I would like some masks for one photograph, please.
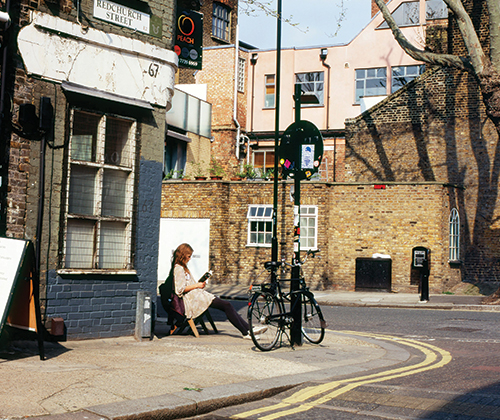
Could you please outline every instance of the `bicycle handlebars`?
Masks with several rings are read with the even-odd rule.
[[[308,250],[305,257],[303,261],[299,261],[297,264],[293,264],[287,263],[283,258],[281,262],[275,261],[271,261],[265,262],[263,263],[266,270],[271,271],[272,269],[276,269],[280,267],[288,266],[289,267],[294,267],[303,265],[307,260],[309,255],[310,255],[314,258],[316,254],[320,252],[320,248],[316,250]]]

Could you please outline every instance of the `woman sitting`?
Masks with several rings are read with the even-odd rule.
[[[174,271],[174,282],[175,292],[184,302],[186,317],[192,319],[196,318],[206,311],[209,307],[215,309],[223,311],[232,325],[240,331],[244,338],[250,339],[249,326],[247,322],[239,315],[230,302],[223,300],[204,290],[207,282],[198,282],[191,274],[187,266],[193,254],[193,249],[189,244],[185,243],[178,246],[173,255],[172,262],[172,268]],[[254,330],[255,335],[263,332],[268,328],[264,327],[260,327],[258,331]]]

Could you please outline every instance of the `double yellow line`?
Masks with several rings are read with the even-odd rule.
[[[368,375],[337,381],[327,383],[302,389],[289,397],[284,399],[281,403],[249,411],[232,416],[232,418],[245,418],[251,416],[258,416],[271,411],[277,411],[277,412],[257,418],[261,420],[273,420],[282,417],[307,411],[317,406],[325,403],[351,390],[364,385],[407,376],[442,367],[451,361],[452,358],[449,352],[432,345],[425,343],[421,343],[415,340],[397,338],[391,336],[356,332],[341,331],[341,333],[366,337],[381,340],[394,341],[416,349],[422,352],[425,357],[423,361],[417,364]]]

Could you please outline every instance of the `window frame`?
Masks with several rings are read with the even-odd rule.
[[[275,108],[276,100],[276,75],[274,74],[267,74],[263,77],[265,78],[264,89],[264,108],[267,109],[273,109]],[[268,93],[268,89],[272,89],[272,93]],[[272,105],[268,104],[268,100],[270,103],[272,98]],[[269,82],[270,78],[272,78],[272,82]]]
[[[264,204],[249,204],[247,212],[247,247],[259,247],[270,248],[272,239],[272,222],[273,224],[272,216],[273,206]],[[261,231],[257,227],[257,230],[252,230],[252,223],[265,223],[265,229]],[[264,237],[264,242],[258,242],[258,235],[263,233]],[[259,216],[258,213],[259,209],[263,209],[263,215]],[[257,241],[252,240],[252,235],[256,235]],[[256,209],[255,214],[251,214],[254,207]],[[268,243],[266,240],[266,236],[270,234]],[[270,225],[270,230],[266,229]]]
[[[403,1],[391,14],[399,28],[404,27],[418,26],[420,23],[420,1],[418,0]],[[385,20],[376,28],[379,29],[389,29],[389,26]],[[410,16],[410,13],[412,13],[412,18],[417,20],[415,21],[406,21],[405,16],[406,13],[406,17]],[[404,9],[410,6],[417,10],[406,11],[402,9]],[[400,13],[405,21],[400,20]]]
[[[67,151],[67,166],[63,223],[64,236],[62,246],[62,254],[59,272],[69,272],[94,273],[99,272],[123,274],[134,273],[132,250],[134,215],[134,197],[136,177],[136,155],[138,128],[137,119],[115,114],[88,110],[73,106],[69,110],[69,139]],[[97,129],[90,159],[78,159],[72,154],[76,143],[76,114],[81,114],[83,118],[88,117],[97,119]],[[82,206],[78,202],[79,194],[71,193],[72,181],[77,182],[77,177],[72,178],[72,174],[79,170],[95,173],[94,182],[86,183],[83,188],[92,184],[91,213],[76,213],[71,211],[72,206]],[[121,125],[127,127],[126,148],[121,149],[120,162],[113,164],[106,156],[106,147],[110,145],[107,130],[114,120],[118,122],[115,127]],[[90,264],[86,265],[85,260],[72,261],[71,236],[79,231],[85,224],[92,225],[92,239],[87,244],[87,251],[91,248]],[[125,245],[117,250],[121,253],[122,261],[114,267],[106,265],[116,262],[110,256],[114,257],[116,250],[105,249],[112,239],[117,228],[122,236],[118,239]],[[113,188],[109,189],[111,185],[116,185],[116,177],[124,179],[121,190],[115,191],[115,197],[125,194],[122,202],[113,202]],[[122,213],[121,215],[109,215],[114,211]]]
[[[307,72],[295,73],[295,84],[301,85],[301,89],[302,95],[305,93],[312,93],[318,98],[319,102],[317,103],[307,103],[301,102],[301,107],[319,107],[324,106],[324,87],[325,89],[324,72],[322,71],[314,71],[312,72]],[[300,80],[301,76],[304,76],[304,79],[306,79],[307,75],[319,75],[321,80],[317,80],[313,77],[314,80]],[[313,90],[304,90],[303,86],[313,84]]]
[[[354,94],[356,95],[354,99],[356,104],[360,103],[362,97],[387,96],[387,67],[377,67],[375,68],[365,68],[355,69],[355,85],[354,83],[355,90]],[[385,79],[385,86],[381,86],[384,88],[384,93],[380,93],[368,95],[366,91],[367,91],[366,81],[373,80],[382,80],[382,77],[378,76],[379,69],[385,71],[384,81]],[[363,95],[357,95],[358,89],[358,82],[363,81]],[[360,71],[364,71],[365,77],[361,78],[357,78]],[[369,76],[368,71],[375,71],[377,74],[373,77]]]
[[[238,57],[238,69],[237,88],[238,92],[243,93],[245,93],[245,77],[246,71],[245,73],[246,67],[246,59],[243,57]]]
[[[412,65],[404,65],[391,67],[391,93],[394,93],[416,78],[420,76],[425,70],[425,65],[417,64]],[[395,89],[394,81],[398,79],[404,79],[405,83]],[[415,67],[417,68],[417,75],[407,75],[407,70]],[[400,76],[394,75],[395,69],[404,69],[404,75]]]
[[[214,2],[212,10],[212,37],[223,41],[229,43],[231,38],[230,34],[231,30],[231,9],[227,6],[221,3]]]
[[[305,251],[310,250],[317,250],[318,238],[318,205],[300,205],[300,249]],[[312,238],[309,234],[304,235],[305,229],[311,229],[311,226],[304,226],[304,219],[311,220],[314,222],[314,234]],[[303,244],[303,240],[304,241],[311,238],[313,239],[313,246],[307,246]],[[315,211],[313,213],[309,213],[310,209]]]
[[[453,208],[450,213],[449,222],[449,263],[460,263],[460,216],[458,210],[455,208]]]
[[[274,152],[275,154],[274,148],[269,148],[260,148],[252,151],[252,164],[254,168],[259,174],[261,176],[265,175],[267,171],[274,168]],[[263,161],[263,167],[257,166],[255,157],[259,154],[263,154],[262,163]],[[268,155],[272,155],[272,159],[268,159]],[[269,161],[269,165],[265,164]]]

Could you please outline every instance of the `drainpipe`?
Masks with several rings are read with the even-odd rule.
[[[234,77],[234,90],[233,113],[233,120],[236,126],[237,131],[236,138],[236,150],[235,152],[238,162],[240,158],[240,135],[241,127],[237,118],[237,109],[238,99],[237,101],[238,93],[238,70],[239,48],[239,23],[236,26],[235,52]]]
[[[326,130],[329,131],[329,119],[330,97],[330,76],[331,66],[325,62],[328,54],[328,48],[322,48],[320,53],[320,57],[323,66],[327,68],[327,78],[328,84],[326,92],[327,92],[326,105]],[[333,173],[333,182],[337,181],[336,180],[336,157],[337,153],[336,148],[336,137],[334,137],[334,150]]]

